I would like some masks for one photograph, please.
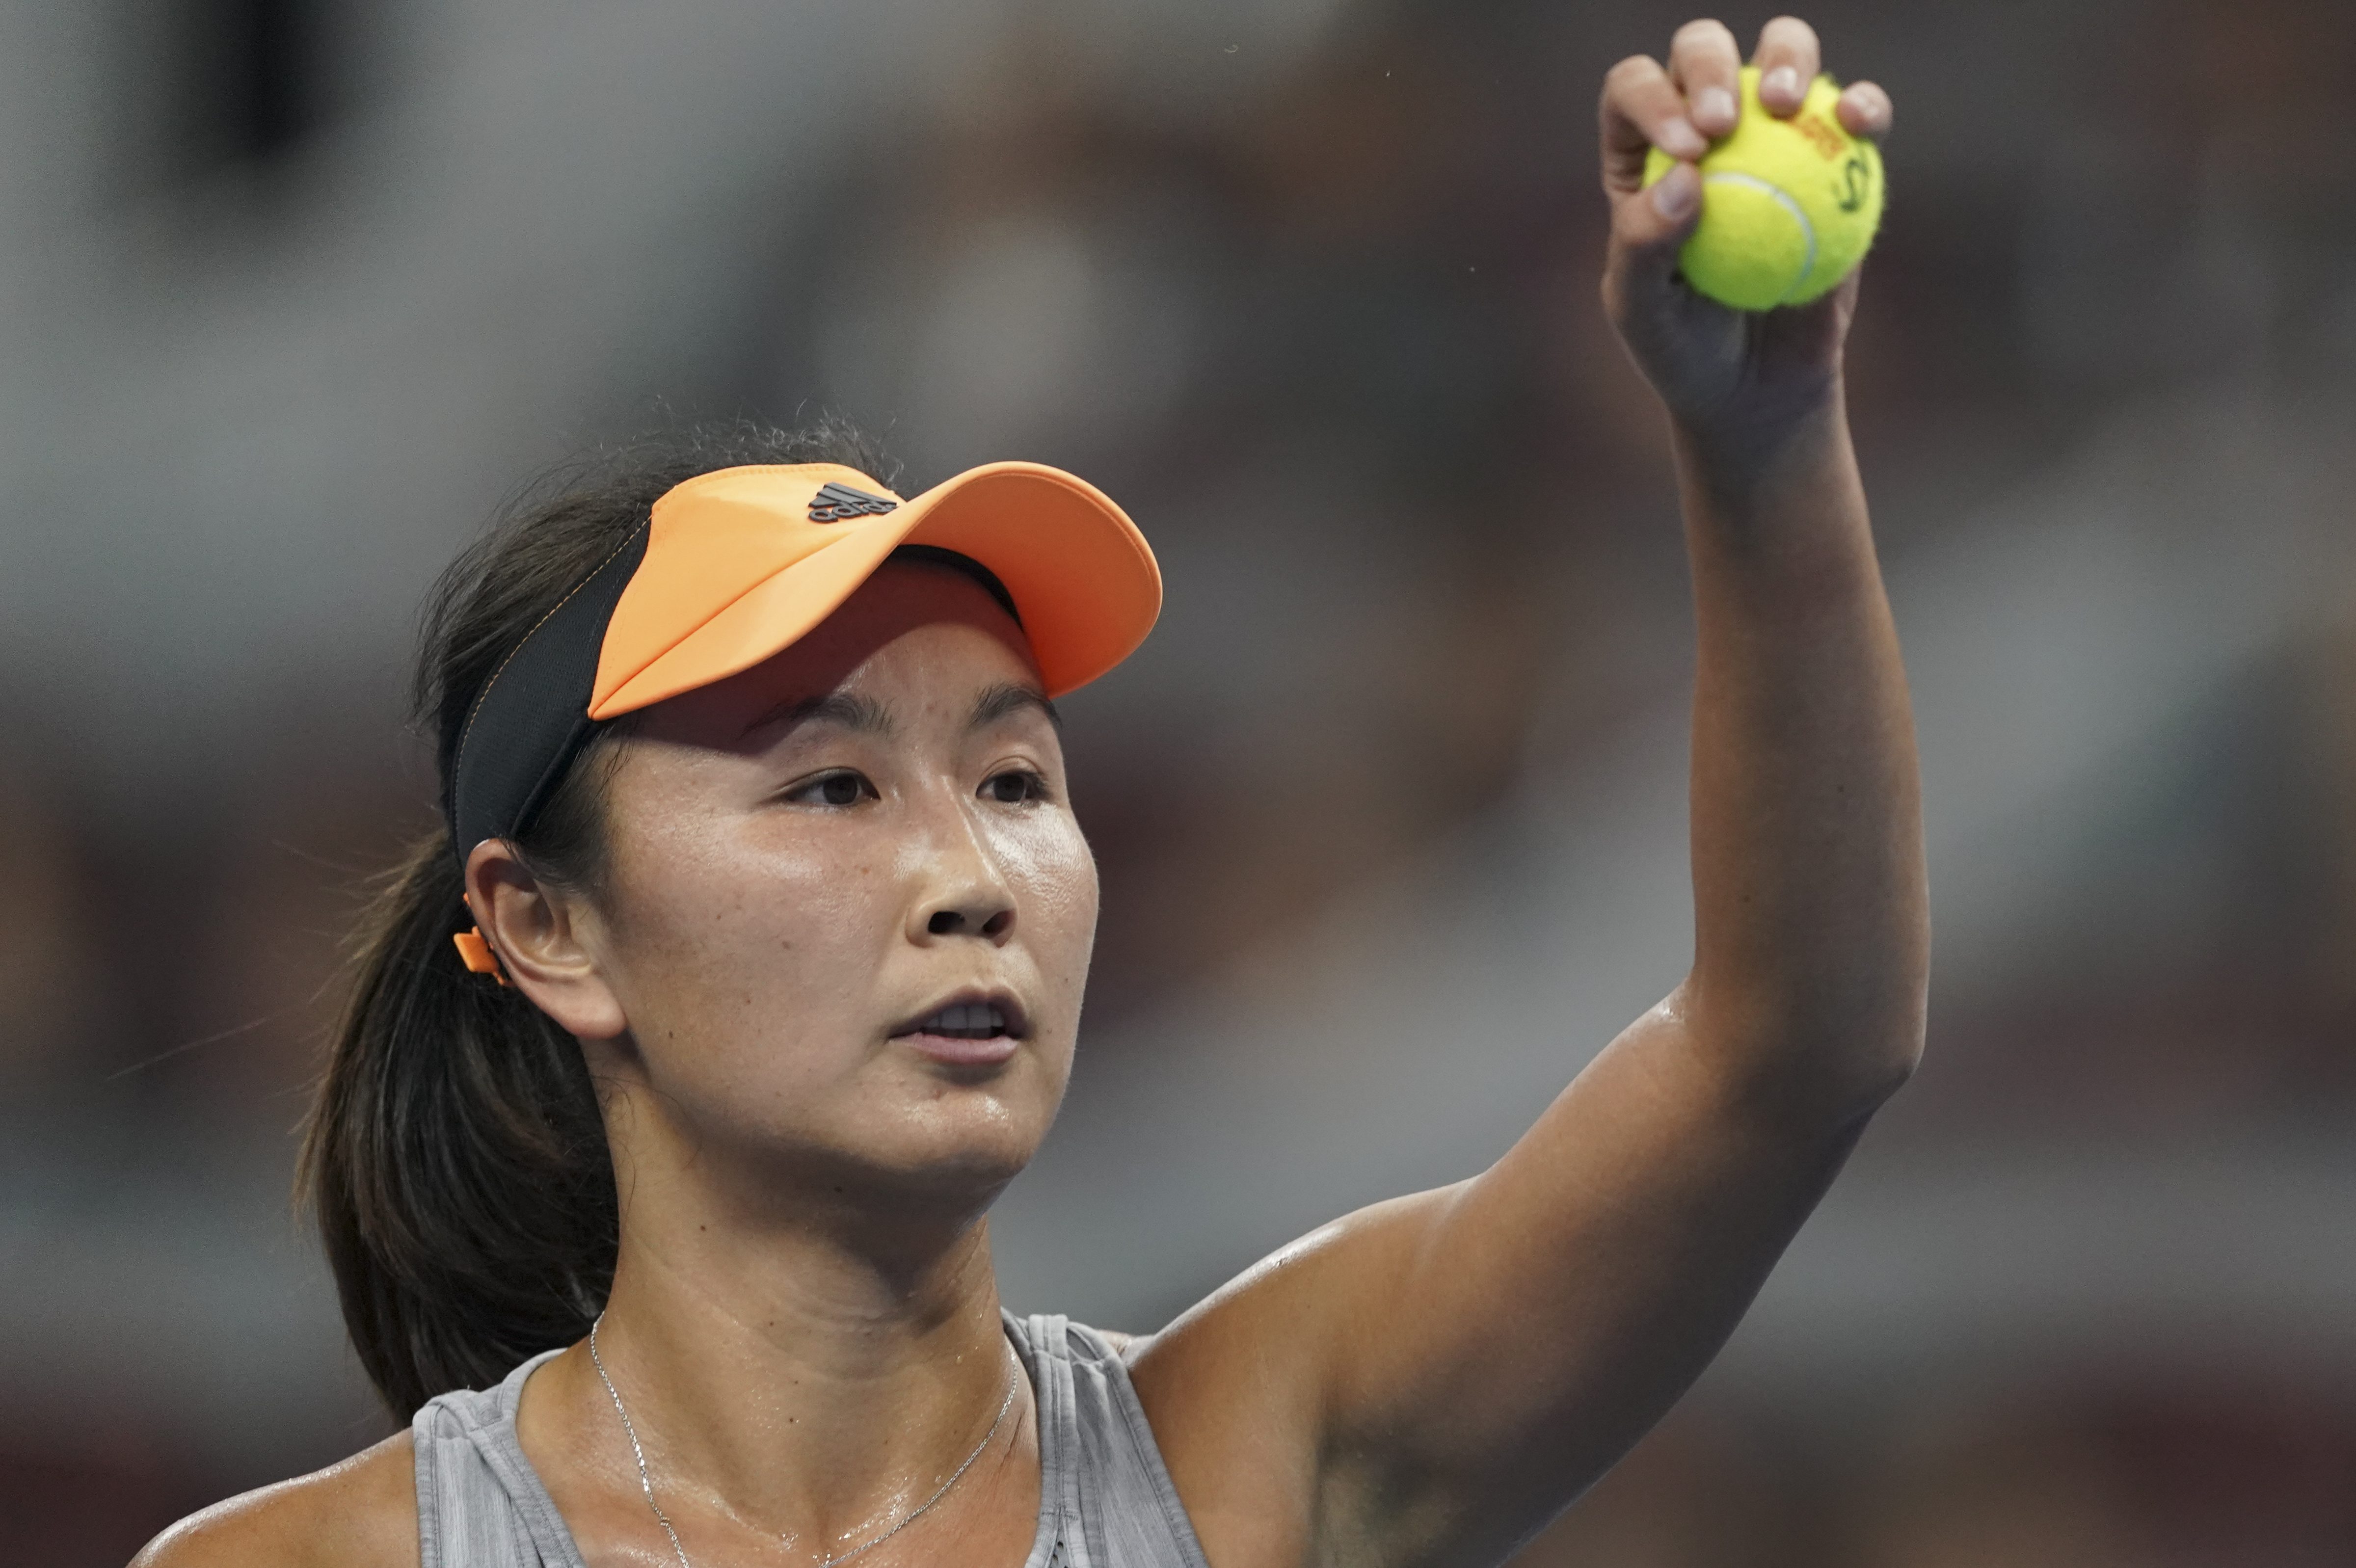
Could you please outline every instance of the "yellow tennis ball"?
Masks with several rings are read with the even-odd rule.
[[[1769,114],[1758,101],[1758,68],[1746,66],[1740,72],[1740,112],[1735,130],[1712,146],[1697,165],[1703,181],[1702,212],[1697,226],[1680,251],[1680,271],[1693,288],[1728,305],[1749,312],[1804,304],[1830,291],[1857,265],[1870,245],[1883,209],[1885,188],[1881,158],[1873,142],[1850,135],[1835,114],[1840,88],[1828,77],[1816,78],[1798,112],[1786,121]],[[1655,147],[1648,157],[1644,185],[1649,187],[1674,166],[1674,161]]]

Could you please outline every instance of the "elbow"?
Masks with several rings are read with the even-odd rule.
[[[1818,1020],[1825,1065],[1863,1115],[1877,1109],[1909,1082],[1922,1061],[1927,1033],[1927,986],[1918,978],[1898,996],[1886,997],[1853,1014],[1834,1013]]]
[[[1862,1051],[1849,1093],[1859,1115],[1869,1115],[1906,1085],[1922,1063],[1924,1042],[1924,1022],[1920,1017],[1890,1031],[1875,1049]]]
[[[1922,1059],[1922,1031],[1901,1028],[1842,1040],[1814,1032],[1765,1069],[1752,1067],[1742,1097],[1771,1119],[1785,1126],[1854,1134],[1911,1080]]]
[[[1926,1036],[1927,1003],[1924,986],[1917,982],[1897,989],[1751,997],[1735,1006],[1695,1010],[1695,1022],[1709,1021],[1697,1033],[1710,1047],[1736,1099],[1779,1120],[1847,1128],[1868,1119],[1907,1083],[1922,1063]]]
[[[1807,1039],[1795,1040],[1779,1093],[1770,1092],[1776,1100],[1811,1123],[1848,1128],[1869,1120],[1910,1081],[1922,1061],[1923,1032],[1920,1020],[1894,1021],[1882,1028],[1857,1031],[1809,1030]]]

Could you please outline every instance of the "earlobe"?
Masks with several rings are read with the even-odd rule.
[[[518,990],[568,1032],[584,1039],[609,1039],[625,1032],[626,1021],[582,927],[586,911],[578,898],[544,885],[505,841],[493,839],[476,845],[466,868],[466,898],[485,950],[504,974],[504,983]]]

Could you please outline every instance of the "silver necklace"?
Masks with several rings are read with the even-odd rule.
[[[1006,1393],[994,1421],[979,1444],[934,1494],[885,1531],[841,1553],[817,1556],[817,1568],[835,1568],[897,1534],[943,1499],[991,1445],[1012,1407],[1020,1382],[1011,1372]],[[669,1541],[680,1568],[691,1568],[673,1525],[655,1498],[643,1449],[623,1401],[605,1369],[596,1340],[603,1317],[602,1311],[593,1324],[588,1341],[594,1366],[620,1418],[634,1456],[642,1489],[650,1509]]]

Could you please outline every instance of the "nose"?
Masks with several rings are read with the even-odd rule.
[[[909,939],[923,945],[945,937],[975,936],[996,944],[1005,942],[1014,928],[1016,914],[1013,892],[994,854],[967,814],[958,810],[928,837],[923,852],[927,859],[920,884],[924,891],[912,909]]]
[[[949,936],[972,933],[994,941],[1003,937],[1012,928],[1013,910],[1005,903],[976,899],[958,906],[934,909],[926,921],[926,932],[932,936]]]

